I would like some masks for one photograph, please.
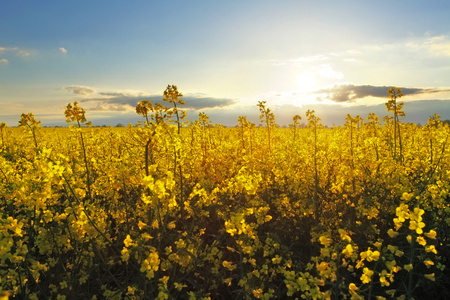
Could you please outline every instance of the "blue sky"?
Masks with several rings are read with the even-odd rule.
[[[265,100],[280,124],[290,123],[294,114],[305,115],[306,109],[314,109],[325,124],[342,124],[347,113],[358,114],[365,118],[371,111],[386,116],[387,89],[391,86],[404,87],[406,121],[425,123],[431,114],[438,113],[445,119],[450,118],[450,2],[446,1],[215,1],[12,1],[0,0],[0,121],[15,127],[22,113],[33,112],[43,125],[64,124],[64,107],[70,102],[79,101],[87,112],[87,118],[97,124],[135,123],[140,119],[133,109],[139,100],[161,101],[163,92],[168,84],[176,84],[185,97],[188,116],[195,120],[200,112],[206,112],[213,122],[228,125],[236,124],[238,116],[245,115],[253,122],[258,123],[258,101]]]

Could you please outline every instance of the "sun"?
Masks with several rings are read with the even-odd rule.
[[[303,72],[297,76],[297,85],[300,92],[308,92],[314,90],[316,83],[316,79],[315,75],[309,72]]]

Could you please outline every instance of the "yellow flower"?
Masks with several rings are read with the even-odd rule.
[[[424,264],[428,267],[434,265],[434,262],[428,259],[424,261]]]
[[[413,209],[415,210],[410,214],[410,217],[411,219],[420,220],[418,221],[422,220],[422,215],[424,214],[424,210],[417,207]]]
[[[396,230],[400,229],[402,227],[404,220],[402,222],[400,218],[395,218],[393,219]]]
[[[382,275],[380,275],[380,279],[379,279],[382,287],[383,286],[390,286],[390,282],[386,280],[386,277]]]
[[[332,241],[332,239],[326,236],[321,236],[319,239],[320,243],[326,247],[329,247],[331,245]]]
[[[436,235],[437,235],[436,231],[432,230],[430,230],[429,233],[424,233],[424,235],[431,239],[436,239]]]
[[[169,276],[163,276],[163,277],[159,279],[159,281],[166,285],[169,279]]]
[[[414,193],[410,193],[404,192],[402,195],[401,199],[407,201],[409,201],[414,195]]]
[[[176,225],[175,221],[172,221],[168,223],[167,226],[168,229],[172,229],[176,227]]]
[[[411,244],[412,238],[411,234],[410,236],[409,234],[406,238],[409,244],[410,242]]]
[[[223,261],[222,263],[223,267],[224,267],[230,270],[231,271],[233,271],[236,267],[237,266],[232,264],[234,263],[227,261]]]
[[[358,288],[354,283],[350,283],[349,287],[349,291],[352,292],[354,292],[358,290]]]
[[[367,251],[363,252],[360,254],[363,261],[365,259],[369,262],[373,261],[377,261],[379,259],[380,253],[379,251],[371,251],[370,247]]]
[[[140,220],[138,223],[138,226],[140,230],[146,226],[148,225]],[[129,236],[128,234],[127,238]]]
[[[176,288],[179,292],[180,291],[185,287],[187,287],[187,285],[185,284],[183,284],[176,282],[174,284],[175,290]]]
[[[136,290],[137,288],[132,286],[128,286],[127,288],[127,292],[126,295],[131,296],[135,295]]]
[[[317,268],[319,271],[323,271],[327,269],[328,267],[328,263],[324,262],[321,262],[317,267]]]
[[[410,271],[413,269],[413,265],[411,264],[406,264],[408,265],[404,265],[404,269],[409,272]]]
[[[359,289],[354,283],[350,283],[348,288],[349,290],[350,295],[351,293],[351,299],[355,299],[354,300],[358,299],[362,299],[364,298],[360,296],[357,292]]]
[[[411,230],[415,230],[417,234],[422,234],[423,232],[422,228],[424,228],[426,224],[420,221],[416,222],[418,221],[411,220],[410,223],[409,229]]]
[[[399,233],[391,229],[389,229],[388,232],[387,232],[390,237],[393,238],[397,237]]]
[[[127,235],[126,240],[125,238],[124,243],[125,247],[129,247],[133,245],[134,245],[133,241],[130,236],[131,235]]]
[[[422,236],[418,236],[416,239],[416,240],[420,245],[424,246],[426,245],[426,241]]]
[[[278,264],[281,263],[282,259],[283,258],[278,255],[276,255],[273,259],[272,257],[272,261],[274,264]]]
[[[260,297],[263,292],[264,291],[260,288],[256,290],[254,290],[252,291],[255,298],[260,298]]]
[[[396,253],[394,252],[398,250],[398,246],[388,245],[387,247],[390,252],[394,253]]]
[[[422,228],[425,227],[425,223],[422,222],[422,215],[424,214],[424,210],[417,207],[415,207],[413,212],[410,213],[410,224],[409,229],[411,230],[415,230],[417,234],[422,234],[423,232]]]
[[[346,255],[348,257],[352,255],[354,250],[353,249],[352,245],[350,244],[348,244],[344,250],[343,249],[342,254]]]
[[[346,231],[342,229],[340,229],[338,230],[342,241],[345,241],[349,243],[351,242],[351,238],[350,237]]]
[[[431,252],[435,254],[437,254],[437,250],[436,250],[434,245],[428,245],[430,246],[426,246],[425,250],[427,251],[425,252]]]
[[[432,274],[426,274],[423,276],[429,280],[434,281],[435,281],[435,273],[430,273]]]
[[[154,271],[158,271],[159,267],[160,261],[158,253],[154,252],[151,252],[148,257],[148,258],[145,259],[141,265],[140,271],[142,272],[146,272],[146,277],[151,280],[154,276]]]
[[[360,278],[363,283],[369,283],[371,280],[371,278],[374,272],[371,270],[365,267],[363,270],[363,274]]]

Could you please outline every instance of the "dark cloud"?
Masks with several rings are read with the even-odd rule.
[[[205,96],[199,96],[191,95],[193,96],[187,95],[189,96],[182,97],[185,102],[185,107],[191,109],[197,110],[209,108],[222,108],[233,104],[237,101],[235,99],[225,98],[217,98]]]
[[[163,95],[152,95],[150,96],[142,94],[128,94],[124,92],[101,92],[98,94],[105,97],[98,97],[80,100],[86,102],[97,101],[101,103],[94,109],[107,111],[110,107],[110,110],[125,110],[127,106],[134,108],[139,101],[147,100],[153,103],[163,103]],[[182,97],[185,102],[182,109],[188,109],[197,110],[215,108],[222,108],[235,103],[235,99],[225,98],[218,98],[206,96],[199,94],[188,94]]]
[[[331,100],[335,102],[354,102],[359,99],[370,96],[375,97],[386,98],[388,95],[388,91],[392,86],[383,86],[361,85],[354,85],[348,84],[346,85],[337,85],[332,88],[318,90],[314,93],[321,94],[327,94],[326,96],[320,99],[326,99]],[[419,88],[405,88],[401,87],[402,92],[404,96],[408,95],[427,94],[446,92],[450,91],[449,89],[445,89]]]
[[[95,94],[96,92],[96,90],[90,87],[84,86],[67,86],[69,87],[65,87],[65,89],[78,95],[86,95]]]
[[[280,125],[287,125],[292,123],[293,116],[297,114],[302,117],[301,123],[308,123],[305,114],[307,110],[315,110],[315,114],[320,118],[323,125],[331,126],[335,125],[344,125],[347,114],[354,116],[359,115],[363,118],[366,119],[370,113],[375,113],[382,124],[384,116],[393,114],[388,112],[383,102],[382,104],[371,106],[364,105],[350,106],[346,106],[339,104],[323,104],[305,105],[301,108],[293,105],[283,105],[275,107],[273,111],[275,116],[276,123]],[[435,113],[440,114],[442,120],[450,119],[450,100],[421,100],[417,101],[406,102],[404,108],[406,117],[400,120],[405,123],[410,122],[426,124],[429,117]],[[243,108],[235,107],[227,109],[215,108],[206,112],[210,119],[214,123],[219,123],[226,126],[236,126],[239,116],[246,116],[249,121],[257,125],[261,124],[259,117],[259,111],[256,105],[253,108],[249,107],[243,111]],[[97,125],[105,124],[114,126],[118,123],[126,124],[130,123],[135,124],[138,118],[135,112],[123,113],[115,112],[110,112],[104,118],[92,121]],[[198,111],[189,110],[186,117],[191,121],[198,120]]]
[[[311,109],[315,109],[319,117],[320,117],[324,120],[324,124],[329,124],[327,125],[336,124],[341,125],[345,122],[345,118],[347,114],[354,116],[359,115],[364,118],[367,118],[369,113],[374,113],[379,117],[381,123],[383,116],[392,115],[392,113],[388,112],[384,103],[371,106],[360,105],[347,107],[338,105],[316,105],[311,107]],[[450,100],[419,100],[417,101],[411,101],[405,102],[403,109],[406,115],[401,121],[406,123],[410,122],[426,124],[429,117],[435,113],[440,114],[442,120],[450,119]],[[305,110],[310,107],[304,107]]]

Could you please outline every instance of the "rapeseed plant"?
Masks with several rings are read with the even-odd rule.
[[[448,278],[445,272],[448,256],[449,223],[450,160],[446,145],[449,129],[435,115],[424,128],[400,123],[404,105],[397,103],[402,91],[391,90],[388,110],[395,114],[380,124],[378,116],[371,113],[364,124],[361,117],[348,116],[345,127],[324,128],[314,111],[306,111],[307,129],[300,128],[301,115],[294,116],[291,129],[277,128],[273,113],[262,100],[258,105],[265,128],[258,129],[243,116],[238,119],[238,128],[225,128],[213,123],[204,112],[186,128],[180,107],[184,102],[177,86],[168,86],[162,100],[165,105],[141,100],[135,111],[144,118],[144,126],[102,129],[87,128],[86,112],[78,103],[68,104],[65,113],[70,129],[42,129],[32,114],[24,114],[20,123],[26,132],[9,128],[2,142],[9,150],[0,152],[0,296],[33,299],[61,299],[73,297],[92,299],[166,299],[187,298],[196,299],[239,298],[276,299],[289,297],[307,299],[417,299],[425,296],[447,298],[444,287]],[[32,134],[34,143],[27,143],[22,137]]]

